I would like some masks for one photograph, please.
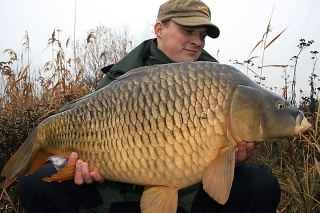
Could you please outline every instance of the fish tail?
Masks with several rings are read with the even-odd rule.
[[[51,154],[41,150],[41,143],[39,143],[37,139],[38,131],[38,126],[28,137],[26,140],[13,156],[9,160],[4,167],[1,172],[1,176],[6,176],[6,182],[3,186],[4,189],[10,186],[19,176],[31,173],[42,166],[46,162],[48,158]]]

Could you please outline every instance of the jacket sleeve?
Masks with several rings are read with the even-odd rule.
[[[103,73],[104,72],[105,73],[104,77],[99,84],[96,89],[97,90],[98,90],[106,86],[118,77],[124,74],[126,72],[124,71],[118,70],[114,71],[109,69],[111,69],[113,65],[108,65],[110,66],[101,69]]]

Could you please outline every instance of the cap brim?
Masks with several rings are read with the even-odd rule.
[[[210,22],[209,20],[202,17],[181,17],[179,18],[171,18],[171,20],[178,24],[182,26],[191,27],[205,26],[208,27],[208,36],[212,38],[216,38],[220,35],[220,31],[218,27]]]

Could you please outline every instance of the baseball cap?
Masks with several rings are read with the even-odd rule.
[[[211,13],[209,7],[203,2],[199,0],[170,0],[160,6],[157,19],[159,21],[164,21],[171,20],[178,24],[182,26],[191,27],[198,27],[204,26],[208,27],[208,36],[212,38],[216,38],[220,35],[220,31],[218,27],[211,23]]]

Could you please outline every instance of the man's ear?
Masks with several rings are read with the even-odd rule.
[[[154,32],[157,38],[162,38],[162,30],[164,26],[162,22],[159,21],[158,20],[154,26]]]

